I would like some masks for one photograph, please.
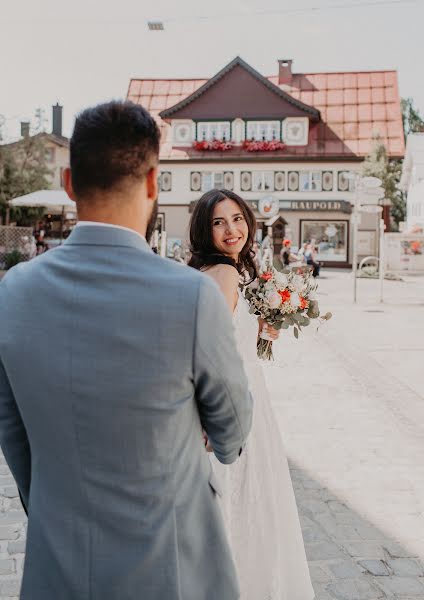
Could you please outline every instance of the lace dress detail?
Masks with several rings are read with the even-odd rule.
[[[241,591],[240,600],[312,600],[314,596],[309,574],[294,494],[286,457],[280,434],[272,409],[261,365],[256,353],[258,327],[256,318],[249,314],[247,303],[240,292],[234,316],[236,342],[243,361],[254,403],[253,425],[247,444],[238,460],[230,466],[223,465],[211,454],[211,461],[223,491],[221,504],[228,537],[237,569]]]

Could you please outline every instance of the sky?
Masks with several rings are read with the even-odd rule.
[[[84,107],[114,98],[125,98],[130,77],[184,78],[212,76],[236,56],[240,56],[264,75],[277,74],[277,59],[293,59],[293,72],[398,69],[401,97],[412,97],[417,108],[424,114],[424,37],[422,33],[424,18],[424,0],[216,0],[209,2],[198,0],[120,0],[111,4],[97,0],[0,0],[0,115],[4,116],[3,135],[4,140],[17,139],[20,120],[34,120],[36,108],[45,110],[47,131],[51,129],[51,106],[57,102],[64,106],[64,135],[71,135],[75,115]],[[164,21],[164,31],[148,31],[147,21]]]

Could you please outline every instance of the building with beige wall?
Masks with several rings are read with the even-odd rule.
[[[271,226],[277,253],[284,238],[290,238],[296,247],[314,238],[319,250],[319,260],[330,266],[347,266],[351,261],[352,207],[355,201],[355,185],[348,173],[359,173],[363,159],[370,150],[374,135],[378,133],[384,141],[390,158],[402,158],[404,151],[403,131],[396,71],[340,73],[293,73],[291,60],[279,60],[277,74],[265,77],[238,57],[212,78],[170,80],[132,79],[127,98],[142,105],[157,118],[162,133],[159,207],[168,238],[186,239],[189,219],[193,206],[202,193],[213,188],[231,189],[247,200],[255,210],[258,220],[258,240]],[[377,253],[378,218],[374,215],[362,215],[358,242],[360,255]],[[278,214],[272,220],[266,217],[267,206],[278,204]]]

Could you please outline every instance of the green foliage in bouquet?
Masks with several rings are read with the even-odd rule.
[[[273,268],[260,274],[259,278],[247,286],[245,290],[245,297],[249,304],[249,312],[277,330],[286,330],[293,326],[293,334],[297,340],[303,327],[309,326],[312,320],[318,319],[320,323],[331,319],[331,313],[327,313],[323,316],[320,315],[319,305],[316,296],[317,285],[310,271],[285,270],[281,272]],[[263,359],[273,360],[272,341],[263,337],[259,336],[258,343],[258,356]]]

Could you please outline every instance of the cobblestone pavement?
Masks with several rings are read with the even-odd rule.
[[[266,368],[277,418],[283,435],[289,459],[311,573],[318,600],[424,600],[424,386],[422,374],[424,362],[424,278],[407,277],[404,282],[386,282],[386,304],[377,304],[378,283],[374,281],[359,281],[359,304],[354,307],[351,302],[351,279],[347,273],[331,271],[323,274],[320,284],[322,309],[333,311],[335,317],[316,334],[311,326],[298,342],[287,333],[276,347],[276,362]],[[23,564],[26,525],[13,480],[0,456],[0,600],[17,600]]]

